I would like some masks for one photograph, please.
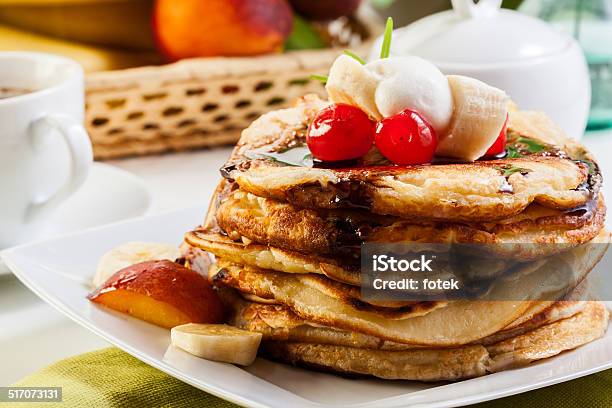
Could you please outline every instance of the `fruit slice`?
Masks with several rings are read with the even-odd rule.
[[[369,115],[371,119],[379,120],[383,118],[377,107],[375,101],[375,95],[378,84],[378,79],[359,62],[353,58],[347,55],[342,55],[336,59],[331,68],[327,82],[326,88],[330,101],[339,104],[343,103],[358,107]]]
[[[169,329],[176,326],[188,323],[216,323],[222,321],[224,312],[222,304],[206,278],[196,272],[174,262],[164,260],[139,263],[120,270],[95,291],[88,296],[89,300],[120,312],[128,314],[137,318]]]
[[[252,364],[256,357],[258,348],[263,334],[239,329],[228,325],[202,324],[187,324],[182,326],[174,327],[171,331],[171,340],[173,345],[199,357],[210,360],[224,362],[246,366]]]
[[[132,242],[128,242],[107,252],[99,261],[93,283],[96,287],[101,285],[114,274],[118,271],[129,266],[146,261],[161,260],[168,260],[173,261],[181,257],[180,251],[176,246],[162,243]]]
[[[469,161],[473,161],[483,156],[492,145],[498,137],[504,125],[508,112],[509,97],[503,91],[472,78],[449,74],[448,79],[453,96],[454,110],[450,125],[445,135],[441,135],[436,152],[438,156],[450,157]]]

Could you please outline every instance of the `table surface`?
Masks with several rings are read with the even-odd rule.
[[[68,319],[36,297],[15,278],[10,276],[0,276],[0,329],[0,382],[0,386],[6,386],[23,377],[60,359],[107,346],[106,342]],[[156,214],[208,202],[219,178],[218,170],[231,150],[227,148],[197,152],[121,160],[110,163],[140,176],[148,186],[152,194],[153,202],[149,214]],[[605,179],[612,176],[612,131],[588,133],[583,141],[598,158]],[[608,198],[608,186],[604,183],[604,192]],[[200,220],[193,220],[195,224]]]

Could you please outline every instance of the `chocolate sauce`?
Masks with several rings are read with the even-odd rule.
[[[334,196],[329,200],[333,208],[349,208],[369,210],[372,206],[372,200],[366,192],[367,190],[367,185],[364,181],[360,180],[356,182],[349,179],[333,184]]]
[[[328,222],[332,223],[332,229],[338,232],[334,241],[334,253],[351,256],[359,256],[362,243],[366,242],[368,236],[372,230],[383,225],[374,220],[356,219],[350,216],[337,214],[338,216],[333,215],[328,217]]]
[[[363,167],[363,163],[359,160],[356,159],[352,160],[333,162],[326,162],[315,159],[313,162],[313,168],[328,169],[348,169],[352,168]]]
[[[602,178],[599,167],[597,164],[591,161],[583,159],[574,160],[575,163],[588,167],[588,175],[586,180],[574,189],[575,191],[579,191],[588,193],[593,200],[596,197],[598,193],[602,183]]]
[[[564,211],[565,215],[575,216],[587,219],[587,220],[591,219],[596,212],[598,204],[598,201],[595,197],[584,204],[579,206],[575,208]]]

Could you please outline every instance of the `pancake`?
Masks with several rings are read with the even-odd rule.
[[[439,346],[466,344],[499,331],[523,314],[530,307],[531,301],[504,301],[500,302],[484,301],[473,302],[467,301],[450,302],[446,307],[439,307],[426,313],[417,310],[412,316],[405,312],[404,319],[390,319],[371,310],[359,310],[342,301],[310,287],[294,275],[282,274],[258,274],[247,268],[223,268],[213,275],[213,282],[217,285],[224,285],[267,299],[273,299],[279,304],[287,306],[302,319],[326,326],[367,334],[389,340],[403,343]]]
[[[504,332],[510,332],[518,327],[525,327],[526,324],[530,324],[545,317],[549,320],[556,319],[556,315],[560,310],[558,306],[561,305],[563,311],[567,308],[573,308],[577,305],[582,305],[586,301],[592,301],[597,300],[589,290],[589,283],[588,279],[584,279],[572,292],[568,294],[560,301],[555,301],[547,300],[533,303],[529,309],[519,318],[504,328]]]
[[[358,162],[344,164],[331,168],[301,165],[294,156],[305,156],[304,144],[307,127],[314,116],[327,103],[314,97],[306,97],[295,107],[265,114],[244,131],[230,159],[222,169],[222,174],[228,179],[235,180],[242,189],[256,195],[291,203],[304,208],[326,209],[345,208],[360,208],[373,213],[402,217],[452,221],[488,221],[504,219],[520,213],[533,203],[556,209],[569,210],[586,204],[597,195],[601,178],[598,168],[591,156],[582,146],[566,137],[542,115],[530,114],[527,121],[521,112],[511,112],[507,147],[512,151],[512,157],[468,163],[452,163],[412,166],[394,166],[382,159],[375,149]],[[289,155],[293,159],[278,159]],[[521,126],[528,121],[529,127]],[[514,129],[515,122],[521,124]]]
[[[308,322],[302,319],[285,306],[256,303],[242,299],[237,294],[229,292],[223,292],[223,302],[232,310],[229,321],[232,325],[245,330],[262,333],[264,340],[325,344],[380,350],[406,350],[424,347],[415,345],[386,341],[371,335],[337,329]],[[587,306],[588,302],[568,301],[559,301],[550,305],[537,315],[524,322],[519,326],[509,330],[504,329],[499,332],[474,342],[474,344],[493,344],[522,334],[553,322],[570,317],[581,311]]]
[[[355,261],[351,263],[342,262],[336,259],[302,254],[298,252],[294,252],[257,244],[248,244],[233,241],[226,236],[219,234],[212,234],[202,230],[195,230],[185,235],[185,242],[192,247],[208,252],[237,264],[241,264],[259,268],[288,273],[303,274],[318,274],[326,276],[336,281],[352,285],[359,286],[361,282],[360,267]]]
[[[590,302],[584,310],[568,318],[545,325],[523,334],[488,346],[472,345],[448,349],[417,349],[397,351],[374,350],[323,344],[273,341],[263,341],[261,351],[263,355],[278,361],[325,371],[344,374],[373,376],[386,379],[397,379],[427,381],[439,381],[444,380],[455,381],[474,377],[515,367],[524,366],[534,361],[551,357],[565,351],[573,349],[602,337],[606,330],[608,322],[608,312],[601,302]]]
[[[509,368],[523,366],[537,360],[548,358],[564,351],[573,349],[603,336],[608,326],[609,313],[604,304],[600,302],[589,302],[587,308],[574,316],[542,327],[528,333],[487,346],[491,358],[490,371],[495,372]]]
[[[328,299],[341,305],[354,313],[366,313],[379,318],[394,320],[402,320],[417,316],[422,316],[446,305],[444,301],[426,301],[422,302],[408,301],[385,301],[368,303],[360,299],[360,291],[358,287],[346,285],[314,274],[302,274],[296,275],[273,272],[239,265],[217,258],[217,263],[211,267],[209,278],[214,284],[232,287],[244,293],[285,304],[292,301],[293,291],[302,292],[303,299],[307,299],[308,294],[313,297],[308,301],[312,306],[317,298]]]
[[[259,351],[263,356],[277,361],[320,371],[349,375],[372,376],[385,379],[397,379],[427,381],[454,381],[481,376],[487,373],[488,354],[485,347],[477,345],[469,346],[453,349],[420,349],[400,351],[387,351],[355,348],[330,345],[306,343],[273,342],[263,341]]]
[[[417,303],[414,310],[405,310],[403,315],[392,319],[384,317],[370,309],[361,310],[343,299],[345,294],[322,289],[319,285],[321,278],[315,275],[303,275],[282,273],[239,265],[217,258],[217,264],[211,267],[209,278],[217,286],[233,288],[286,306],[299,317],[313,323],[345,330],[358,332],[401,343],[435,346],[452,346],[470,343],[496,333],[510,325],[534,307],[535,300],[561,300],[577,287],[606,251],[607,247],[603,245],[592,248],[580,247],[551,259],[537,270],[519,277],[513,282],[505,282],[493,287],[490,299],[510,299],[501,301],[482,300],[478,301],[461,300],[449,302],[445,307],[432,307],[421,309]],[[570,282],[566,275],[560,281],[558,273],[565,268],[571,270],[575,275]]]
[[[234,241],[253,242],[282,249],[310,254],[358,257],[363,243],[390,243],[399,242],[455,244],[483,244],[488,251],[523,259],[540,257],[591,241],[602,230],[606,211],[602,196],[581,210],[563,211],[532,204],[519,214],[504,220],[486,223],[457,223],[421,221],[417,219],[405,220],[396,217],[382,216],[355,210],[339,210],[317,211],[301,208],[275,200],[261,197],[239,190],[229,193],[216,210],[216,220],[220,228]]]

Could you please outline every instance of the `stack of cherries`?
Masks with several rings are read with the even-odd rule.
[[[363,157],[371,148],[374,143],[382,155],[395,164],[404,165],[424,164],[432,162],[437,145],[437,136],[435,130],[418,112],[408,109],[378,122],[373,121],[365,112],[354,106],[347,104],[332,104],[319,112],[309,127],[307,135],[307,144],[313,156],[318,160],[331,162],[351,160]],[[507,121],[496,140],[486,153],[484,157],[491,157],[501,155],[505,150]]]

